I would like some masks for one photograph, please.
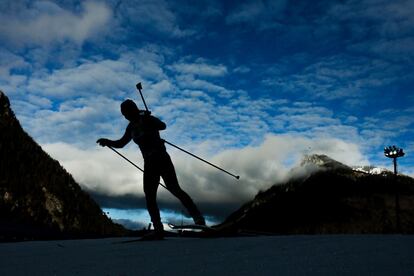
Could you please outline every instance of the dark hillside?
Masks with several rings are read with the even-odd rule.
[[[118,235],[123,233],[124,229],[120,226],[112,223],[88,194],[83,191],[70,174],[46,153],[42,149],[22,128],[11,109],[8,98],[0,90],[0,239],[25,239],[71,237],[91,237],[107,235]]]
[[[268,190],[260,193],[251,201],[247,203],[227,218],[221,226],[230,229],[236,229],[283,234],[318,234],[351,233],[392,233],[397,232],[414,233],[414,179],[400,175],[396,178],[389,172],[378,175],[373,175],[356,171],[325,156],[315,155],[311,157],[322,162],[312,162],[321,168],[305,177],[293,179],[282,185],[275,185]],[[401,217],[401,230],[396,227],[395,197],[397,187],[400,195]]]

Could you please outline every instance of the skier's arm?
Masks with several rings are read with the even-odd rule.
[[[110,140],[105,138],[101,138],[97,140],[97,143],[104,147],[107,146],[113,147],[116,148],[121,148],[123,147],[130,142],[132,138],[131,135],[130,131],[130,127],[128,126],[123,136],[118,140]]]

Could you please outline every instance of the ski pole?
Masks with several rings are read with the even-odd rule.
[[[221,171],[226,173],[235,178],[238,179],[241,177],[237,175],[235,175],[213,164],[208,161],[193,154],[176,145],[169,142],[165,140],[162,140],[166,143],[186,153],[195,158],[208,164]],[[149,112],[149,110],[144,99],[142,92],[142,86],[141,82],[140,82],[136,84],[136,88],[137,88],[140,94],[145,107],[147,112]]]
[[[180,147],[176,145],[165,140],[162,140],[166,143],[184,152],[197,159],[206,163],[211,166],[212,166],[217,169],[237,179],[241,178],[239,177],[241,176],[235,175],[220,167],[216,165],[215,165],[208,161]]]
[[[144,173],[144,170],[131,161],[119,152],[112,147],[110,146],[107,147],[109,148],[124,159],[135,167],[139,170]],[[159,184],[167,190],[169,189],[164,185],[165,184],[160,183]]]

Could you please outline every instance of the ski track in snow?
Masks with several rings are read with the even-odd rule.
[[[268,236],[204,239],[194,238],[168,238],[163,241],[120,243],[134,238],[118,238],[87,240],[38,241],[11,243],[0,243],[0,275],[170,275],[336,275],[414,275],[414,236],[394,235],[316,235],[314,236]]]

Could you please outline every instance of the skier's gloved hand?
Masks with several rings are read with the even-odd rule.
[[[109,145],[110,141],[108,139],[104,138],[101,138],[97,140],[96,143],[97,143],[101,146],[104,147]]]

